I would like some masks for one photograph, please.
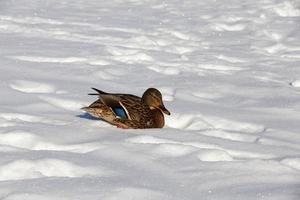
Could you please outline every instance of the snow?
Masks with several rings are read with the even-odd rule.
[[[300,200],[300,108],[300,43],[299,32],[300,2],[296,0],[220,1],[114,0],[110,1],[82,0],[48,0],[44,1],[24,0],[7,0],[1,2],[0,23],[0,92],[0,198],[4,200],[63,200],[70,199],[133,200],[137,199],[208,200],[253,200]],[[142,130],[126,130],[118,129],[81,111],[81,107],[86,106],[95,100],[95,96],[88,96],[92,86],[108,92],[132,93],[140,96],[148,87],[157,87],[162,93],[166,108],[171,111],[171,116],[166,116],[166,127],[162,129]]]

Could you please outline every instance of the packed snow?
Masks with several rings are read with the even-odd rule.
[[[0,92],[0,198],[4,200],[65,200],[69,199],[134,200],[148,199],[155,200],[300,200],[300,2],[296,0],[260,0],[256,1],[236,0],[223,1],[199,0],[180,1],[176,0],[114,0],[108,1],[86,0],[8,0],[0,2]],[[97,96],[88,96],[92,86],[108,92],[127,93],[141,96],[148,87],[156,87],[162,92],[166,108],[171,111],[171,116],[166,116],[166,125],[164,129],[125,130],[114,127],[81,111],[81,107],[86,106],[96,100]]]

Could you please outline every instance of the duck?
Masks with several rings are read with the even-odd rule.
[[[165,124],[164,114],[169,115],[171,114],[165,107],[162,98],[162,94],[158,89],[154,88],[149,88],[143,93],[142,97],[137,96],[130,94],[108,93],[103,91],[96,88],[91,88],[97,93],[89,93],[89,95],[96,95],[100,98],[88,106],[80,108],[94,117],[99,118],[119,128],[126,129],[136,129],[159,128],[163,128]]]

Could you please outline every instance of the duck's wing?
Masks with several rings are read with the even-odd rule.
[[[95,95],[106,94],[110,94],[96,88],[91,88],[97,92],[98,93],[90,93],[87,95]]]
[[[129,119],[127,120],[140,119],[137,115],[137,111],[135,111],[139,105],[137,105],[137,102],[141,102],[140,98],[136,96],[127,94],[111,94],[105,93],[107,94],[98,94],[99,96],[99,101],[100,101],[104,104],[112,109],[116,116],[122,119]]]
[[[97,94],[88,94],[91,95],[98,95],[99,97],[99,101],[100,101],[107,106],[111,108],[115,115],[122,119],[133,120],[141,121],[141,115],[144,115],[145,111],[149,108],[143,102],[142,104],[141,98],[137,96],[129,94],[108,93],[95,88],[91,88],[97,92]]]
[[[113,107],[120,107],[120,103],[121,99],[127,99],[125,98],[132,99],[134,101],[139,101],[142,99],[139,97],[134,95],[128,94],[111,93],[107,93],[101,90],[95,88],[91,88],[97,92],[98,93],[90,93],[87,95],[98,95],[100,100],[105,104],[108,106]]]
[[[98,102],[99,101],[104,105],[105,105],[110,108],[111,108],[112,112],[114,112],[115,116],[122,119],[130,119],[130,118],[126,109],[126,107],[123,107],[121,103],[120,104],[121,99],[119,95],[107,94],[98,94],[99,96]]]
[[[98,93],[90,93],[87,95],[100,95],[98,96],[105,95],[111,95],[117,97],[123,96],[127,97],[125,96],[130,97],[138,100],[142,100],[140,99],[142,98],[134,95],[129,94],[115,93],[108,93],[103,91],[96,88],[91,88],[97,92]]]

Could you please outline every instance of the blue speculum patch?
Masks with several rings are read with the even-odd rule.
[[[115,114],[122,119],[127,119],[127,116],[125,110],[121,107],[116,107],[112,108]]]

